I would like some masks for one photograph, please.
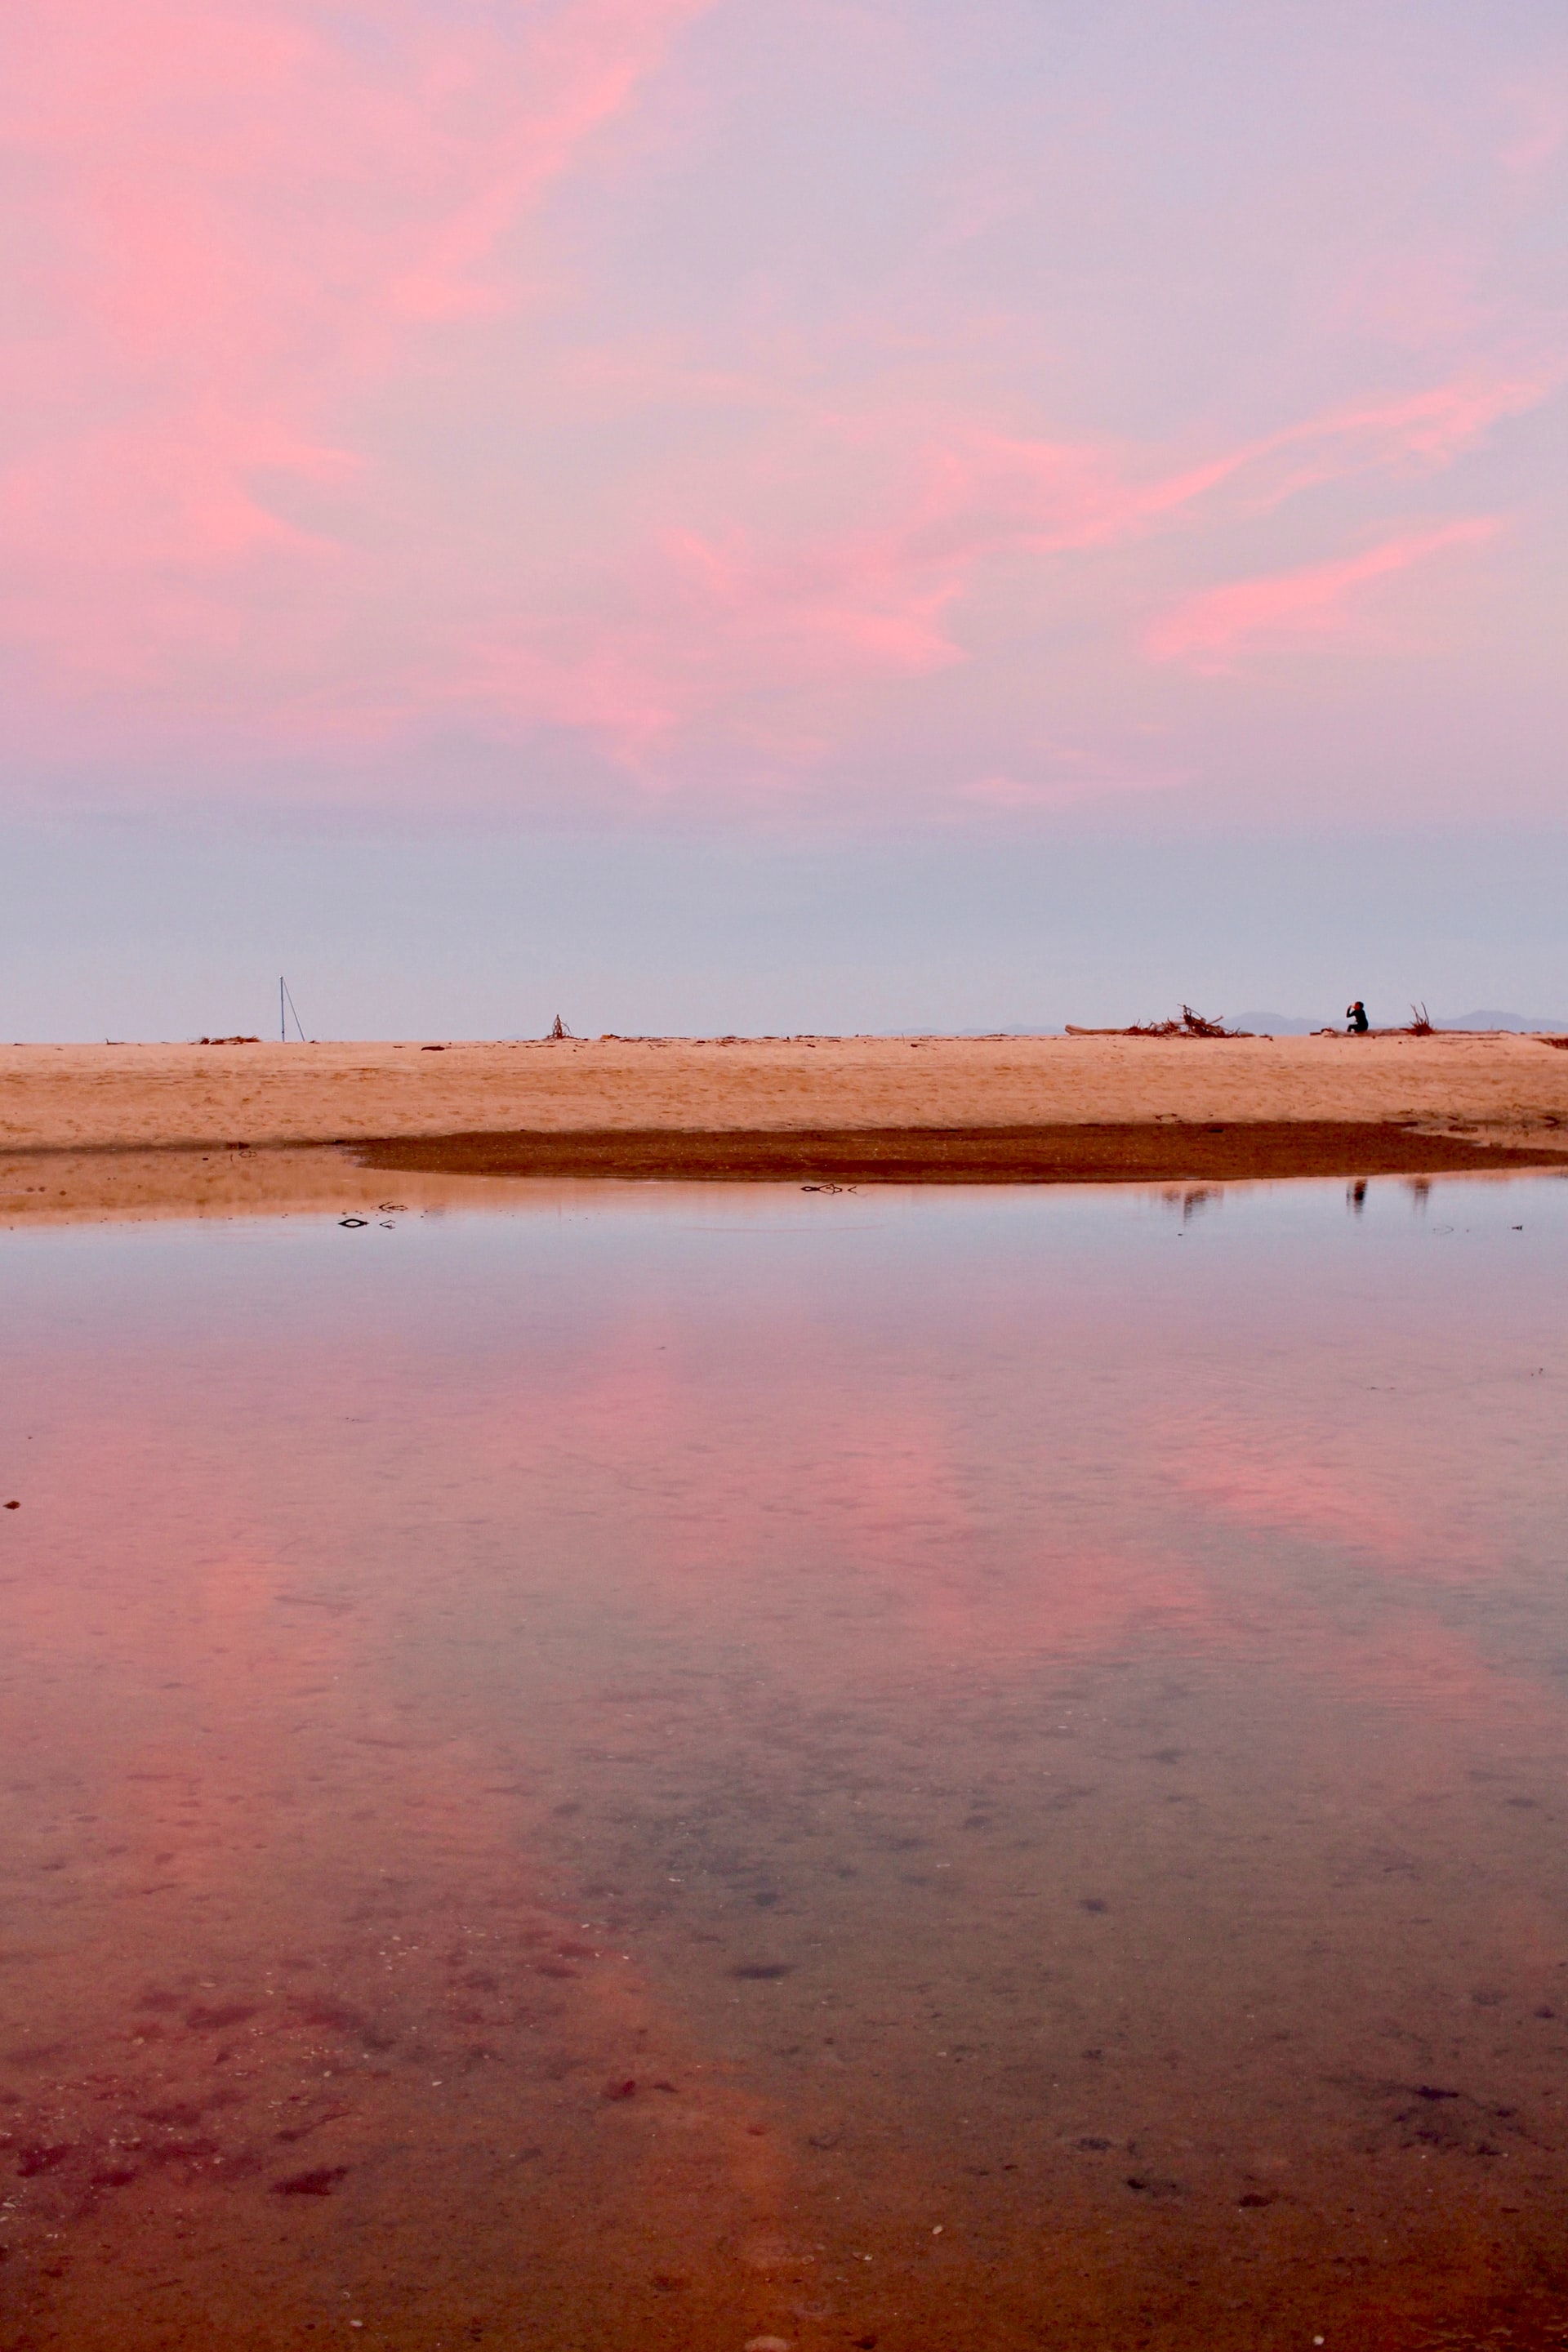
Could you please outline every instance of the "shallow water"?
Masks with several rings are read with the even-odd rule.
[[[0,1515],[0,2343],[21,2346],[392,2346],[938,2347],[1551,2344],[1568,2336],[1568,1184],[1552,1181],[1173,1193],[497,1191],[482,1212],[0,1236],[1,1486],[22,1507]]]

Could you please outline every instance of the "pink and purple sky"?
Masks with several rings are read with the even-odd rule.
[[[52,0],[0,26],[0,842],[25,947],[12,1034],[134,1034],[243,1018],[249,963],[223,978],[223,954],[290,956],[342,1016],[322,1029],[537,1025],[507,993],[504,958],[475,957],[486,872],[564,856],[578,891],[582,968],[550,961],[527,976],[577,988],[585,1025],[916,1025],[940,1017],[916,976],[941,967],[954,1024],[1152,1009],[1205,984],[1279,1010],[1354,956],[1360,933],[1333,931],[1335,893],[1289,845],[1338,842],[1369,874],[1410,871],[1399,845],[1419,838],[1437,892],[1492,843],[1494,897],[1563,870],[1568,748],[1568,21],[1520,0]],[[1330,999],[1384,982],[1445,1000],[1568,1002],[1557,928],[1381,929],[1373,898],[1363,964],[1321,984]],[[841,953],[840,1003],[758,987],[734,863],[783,861],[800,907],[862,908],[863,965]],[[1254,923],[1245,966],[1208,946],[1226,893],[1140,964],[1151,935],[1112,892],[1094,908],[1086,843],[1114,841],[1152,877],[1197,859],[1239,894],[1281,891],[1273,963]],[[985,961],[1017,866],[1057,877],[1072,958]],[[443,880],[398,961],[352,881],[367,862],[416,901],[433,858]],[[645,922],[636,944],[591,908],[634,896],[645,859],[669,923]],[[209,910],[276,865],[254,942]],[[921,872],[968,877],[934,944]],[[117,874],[144,911],[104,929]],[[291,899],[285,877],[308,863],[318,897]],[[766,952],[791,965],[787,915]]]

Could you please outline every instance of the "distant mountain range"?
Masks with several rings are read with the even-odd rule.
[[[1505,1011],[1481,1010],[1459,1015],[1433,1014],[1434,1028],[1448,1030],[1565,1033],[1568,1029],[1568,1020],[1545,1016],[1527,1016]],[[1343,1026],[1343,1013],[1331,1019],[1288,1016],[1265,1011],[1251,1011],[1239,1013],[1226,1025],[1278,1036],[1308,1034],[1321,1028]],[[1376,1006],[1370,1008],[1374,1025],[1402,1026],[1397,1014],[1388,1016]]]

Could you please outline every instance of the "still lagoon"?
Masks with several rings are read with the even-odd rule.
[[[0,2345],[130,2351],[191,2345],[805,2352],[1563,2344],[1568,2314],[1568,1183],[1556,1179],[1154,1192],[476,1186],[479,1206],[0,1234]]]

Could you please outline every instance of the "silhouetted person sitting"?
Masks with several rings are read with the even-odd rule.
[[[1347,1034],[1367,1034],[1370,1025],[1364,1005],[1361,1000],[1356,1000],[1347,1007]]]

